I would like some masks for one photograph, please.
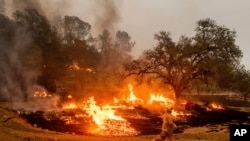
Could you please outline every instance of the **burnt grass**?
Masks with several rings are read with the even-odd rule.
[[[66,124],[65,121],[61,120],[59,117],[55,117],[51,118],[45,117],[45,114],[47,114],[43,111],[37,111],[35,112],[25,113],[21,114],[21,118],[22,117],[28,121],[32,126],[41,128],[47,130],[59,132],[68,133],[82,134],[84,133],[83,129],[85,124],[78,125],[74,124]],[[67,113],[67,116],[74,116],[72,115]]]
[[[83,118],[79,119],[77,118],[73,118],[75,113],[72,111],[62,111],[59,113],[54,112],[48,113],[41,111],[35,111],[37,112],[23,113],[21,115],[27,122],[36,127],[48,130],[66,133],[84,135],[88,135],[86,131],[89,126],[94,123],[89,119]],[[191,116],[186,116],[178,117],[175,121],[178,127],[175,131],[175,133],[182,133],[186,128],[193,127],[206,126],[210,125],[212,126],[216,124],[224,124],[228,125],[233,124],[250,124],[249,118],[250,114],[249,112],[243,112],[230,109],[207,111],[201,109],[193,111]],[[161,131],[162,118],[158,115],[155,115],[151,113],[146,109],[140,106],[130,110],[117,110],[118,114],[123,116],[123,117],[130,122],[131,126],[141,133],[138,135],[148,135],[159,134]],[[65,121],[60,118],[62,116],[69,117],[73,120],[78,122],[78,124],[66,124]],[[138,115],[145,117],[146,118],[133,118],[133,116],[127,116],[135,114]]]

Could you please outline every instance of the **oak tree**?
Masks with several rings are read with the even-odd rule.
[[[233,67],[239,63],[239,59],[242,57],[242,53],[238,46],[235,43],[236,32],[224,26],[217,25],[216,22],[210,19],[205,19],[203,20],[199,20],[195,29],[196,33],[194,37],[181,36],[178,42],[174,42],[171,37],[169,32],[162,31],[158,33],[154,36],[157,42],[157,44],[153,49],[147,50],[137,59],[134,60],[130,63],[125,65],[126,72],[126,76],[135,75],[139,78],[146,78],[150,81],[156,79],[163,83],[172,87],[175,92],[175,95],[178,100],[184,90],[189,87],[190,82],[196,79],[202,80],[200,81],[208,84],[208,80],[213,78],[220,73],[226,73],[220,69]]]

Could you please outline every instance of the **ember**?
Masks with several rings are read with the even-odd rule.
[[[221,105],[214,103],[211,104],[212,109],[224,109]]]

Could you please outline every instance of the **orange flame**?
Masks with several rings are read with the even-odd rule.
[[[73,70],[80,70],[81,69],[78,65],[77,63],[74,63],[68,67],[70,68],[68,69]]]
[[[120,116],[115,115],[115,110],[112,109],[112,106],[108,105],[101,107],[97,105],[94,99],[94,97],[90,97],[87,101],[84,106],[84,108],[88,114],[92,117],[93,121],[98,125],[98,127],[89,131],[91,133],[97,135],[107,136],[112,135],[111,132],[116,132],[116,134],[117,136],[122,135],[136,135],[139,133],[133,128],[132,128],[126,120]]]
[[[214,103],[212,103],[207,107],[206,108],[207,111],[218,110],[224,110],[224,109],[221,105]]]
[[[47,93],[45,90],[41,90],[43,91],[35,91],[33,96],[36,97],[51,97],[52,95]]]
[[[101,125],[104,124],[105,121],[109,119],[116,120],[125,120],[122,117],[118,116],[115,115],[115,111],[112,109],[111,108],[109,105],[104,105],[106,106],[101,107],[97,105],[96,104],[95,99],[94,101],[94,97],[90,97],[88,101],[86,103],[84,107],[84,108],[87,112],[88,114],[92,116],[93,119],[97,125]]]
[[[144,101],[142,99],[138,98],[134,95],[133,88],[134,87],[130,84],[128,84],[128,87],[130,92],[129,96],[126,101],[128,103],[144,103]]]
[[[96,73],[92,70],[94,69],[88,68],[86,68],[85,71],[91,73]]]
[[[114,97],[113,99],[114,103],[118,103],[120,101],[118,99]]]
[[[76,109],[77,107],[78,106],[74,103],[70,103],[63,105],[62,108],[65,109]]]
[[[180,116],[189,116],[193,114],[189,113],[186,113],[173,110],[171,114],[173,114],[171,115],[175,117]]]
[[[72,100],[72,96],[68,95],[69,103],[63,105],[63,109],[77,109],[81,108],[84,112],[84,115],[75,115],[74,117],[65,119],[69,125],[73,123],[77,124],[77,122],[74,122],[74,119],[80,117],[88,117],[94,124],[89,126],[87,132],[94,135],[107,136],[128,136],[137,135],[140,133],[132,127],[131,127],[129,122],[124,118],[146,119],[148,118],[140,115],[141,114],[131,113],[130,115],[122,116],[116,115],[116,109],[123,110],[136,108],[134,104],[142,104],[148,108],[157,112],[162,108],[164,109],[166,105],[174,104],[174,100],[170,99],[166,97],[161,93],[151,93],[147,103],[144,103],[144,99],[146,100],[145,96],[143,100],[142,98],[136,96],[133,90],[133,86],[130,84],[128,84],[129,95],[126,95],[125,100],[122,96],[122,100],[115,97],[113,99],[113,104],[101,106],[97,104],[93,96],[83,103],[83,105],[75,104]],[[176,117],[183,115],[191,115],[190,113],[186,113],[173,110],[172,115]]]
[[[224,109],[221,105],[214,103],[212,103],[211,106],[213,109]]]
[[[174,102],[174,101],[168,98],[166,98],[162,95],[164,94],[155,94],[151,93],[150,98],[148,102],[150,104],[151,104],[155,101],[156,102],[160,102],[164,104],[168,104],[169,103],[173,104]]]

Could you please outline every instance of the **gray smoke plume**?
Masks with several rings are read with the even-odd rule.
[[[37,67],[40,63],[40,54],[39,50],[36,50],[36,48],[29,48],[31,43],[30,39],[31,38],[24,34],[25,31],[22,29],[14,29],[16,30],[12,38],[11,43],[0,40],[1,44],[0,50],[1,54],[0,66],[1,76],[1,82],[0,80],[1,85],[0,89],[1,97],[8,100],[13,101],[22,101],[27,100],[30,90],[31,86],[33,86],[39,74],[39,71]],[[2,36],[6,36],[8,35],[4,35]]]
[[[0,14],[5,14],[5,1],[4,0],[0,0]]]
[[[38,110],[42,108],[46,110],[46,106],[49,109],[56,106],[56,102],[58,99],[58,97],[54,97],[44,98],[44,95],[34,99],[34,94],[36,91],[47,92],[43,87],[38,85],[36,82],[41,73],[42,59],[41,53],[41,49],[35,45],[32,40],[31,35],[27,33],[27,29],[24,27],[18,27],[13,24],[10,20],[0,15],[1,24],[0,29],[1,29],[0,34],[0,101],[13,101],[13,108],[17,109],[17,108]],[[11,0],[6,2],[5,10],[13,12],[5,15],[12,17],[12,13],[16,11],[17,10],[22,11],[26,8],[33,8],[38,10],[40,14],[50,14],[44,8],[43,10],[44,3],[40,3],[43,1],[35,0]],[[19,104],[23,102],[27,104]]]
[[[41,9],[41,5],[39,0],[33,1],[35,0],[12,0],[13,7],[11,8],[18,10],[23,10],[23,9],[28,7],[29,8]]]
[[[58,96],[53,96],[47,97],[46,91],[43,87],[38,85],[36,82],[41,72],[40,71],[42,64],[41,50],[37,47],[32,44],[33,43],[29,34],[26,34],[26,29],[20,27],[18,28],[16,27],[12,32],[14,33],[9,42],[3,39],[8,35],[0,35],[0,44],[1,42],[0,51],[0,101],[8,101],[12,102],[12,109],[21,109],[27,111],[27,110],[31,111],[42,110],[50,110],[55,109],[57,105],[57,101],[59,100]],[[8,28],[8,26],[5,27]]]
[[[96,27],[98,31],[102,32],[104,29],[108,29],[111,33],[115,33],[116,29],[121,18],[120,16],[120,12],[117,6],[121,3],[119,1],[109,0],[95,0],[96,17],[95,20],[95,27]]]
[[[27,8],[33,8],[39,11],[40,14],[46,16],[50,21],[54,20],[54,18],[58,16],[62,16],[62,14],[65,14],[65,10],[71,6],[71,2],[68,0],[7,0],[5,1],[6,9],[6,14],[10,17],[13,15],[11,14],[17,10],[21,11]]]

